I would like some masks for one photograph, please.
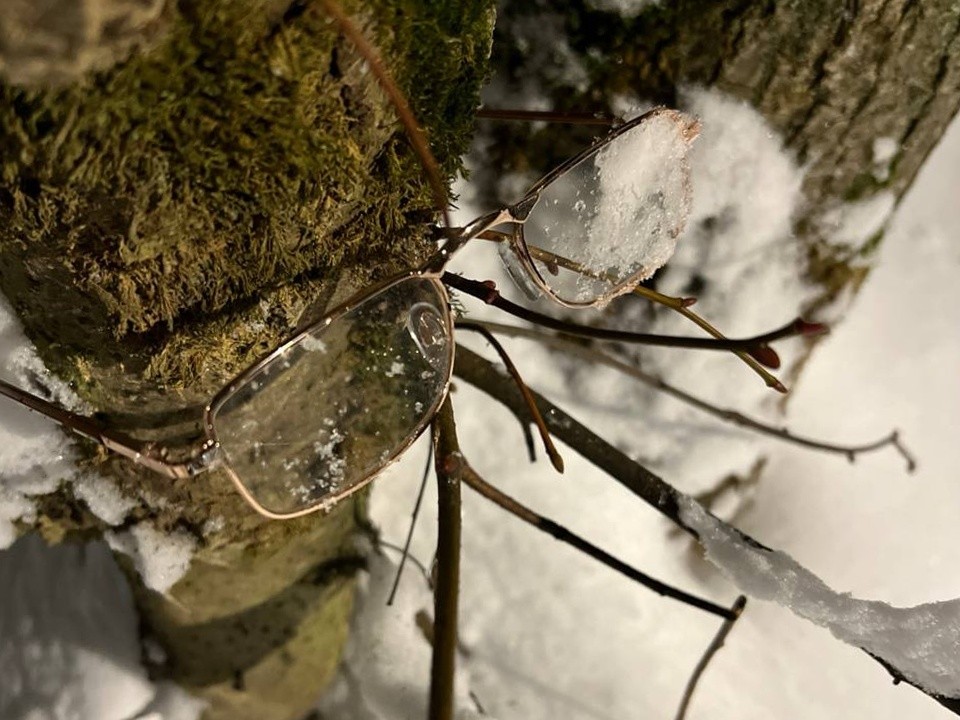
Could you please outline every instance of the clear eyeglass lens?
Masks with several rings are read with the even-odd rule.
[[[324,505],[362,485],[408,445],[429,422],[443,396],[451,371],[451,339],[444,293],[431,281],[413,277],[397,283],[330,322],[308,332],[215,406],[214,429],[231,470],[254,499],[265,509],[281,516]]]
[[[589,304],[612,294],[632,281],[645,279],[668,260],[689,216],[692,200],[688,151],[698,127],[696,121],[675,111],[658,109],[602,147],[541,191],[540,198],[521,231],[538,275],[560,300],[574,304]]]

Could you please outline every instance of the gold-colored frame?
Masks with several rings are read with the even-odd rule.
[[[429,425],[448,393],[452,374],[454,358],[453,325],[449,296],[438,274],[417,270],[395,276],[354,296],[333,310],[327,315],[292,337],[245,370],[221,389],[204,410],[204,425],[207,446],[219,449],[220,445],[216,430],[216,414],[227,399],[253,379],[257,373],[318,329],[328,326],[353,309],[373,299],[378,295],[404,282],[414,279],[426,280],[432,285],[442,303],[447,339],[447,374],[440,392],[421,420],[411,431],[404,442],[397,446],[382,463],[340,493],[328,496],[314,505],[289,513],[276,513],[264,507],[249,491],[229,463],[222,460],[222,455],[219,463],[230,477],[236,488],[248,503],[260,514],[271,519],[283,520],[299,517],[330,508],[338,502],[361,489],[398,460],[401,455],[409,448]]]
[[[56,421],[72,431],[96,441],[103,446],[171,479],[186,479],[216,468],[224,468],[238,491],[256,512],[271,519],[290,519],[323,510],[362,488],[393,463],[419,436],[429,424],[447,395],[454,362],[453,324],[448,292],[441,279],[445,268],[456,252],[470,241],[496,226],[511,225],[514,232],[499,234],[512,247],[526,273],[539,289],[555,302],[569,308],[601,307],[615,297],[632,291],[639,282],[642,271],[612,286],[608,292],[588,302],[574,303],[557,296],[537,270],[523,236],[523,226],[539,200],[541,191],[620,136],[658,114],[677,112],[664,108],[656,108],[619,126],[586,149],[557,167],[535,183],[519,201],[505,208],[480,216],[464,227],[448,234],[446,243],[420,268],[396,275],[354,295],[306,328],[301,330],[239,374],[219,391],[205,408],[202,419],[204,436],[196,445],[180,450],[179,454],[188,458],[184,461],[172,461],[173,448],[136,439],[104,426],[95,418],[79,415],[0,379],[0,393]],[[448,375],[432,407],[403,443],[393,450],[384,462],[349,488],[314,505],[291,513],[275,513],[262,506],[247,489],[223,456],[216,432],[216,413],[225,400],[252,378],[255,374],[309,334],[329,324],[354,308],[390,288],[411,278],[428,279],[443,300],[448,338]]]

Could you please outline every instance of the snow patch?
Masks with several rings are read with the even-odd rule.
[[[137,622],[129,590],[109,551],[103,544],[46,546],[38,536],[24,536],[0,556],[0,587],[5,588],[0,613],[0,717],[10,720],[126,720],[146,705],[154,693],[140,662]],[[110,687],[110,692],[89,692],[96,687]]]
[[[197,545],[195,540],[185,532],[161,533],[148,523],[142,522],[123,532],[106,532],[105,538],[112,549],[130,557],[138,573],[142,578],[146,586],[160,593],[166,593],[187,571]]]
[[[134,499],[124,496],[119,490],[115,483],[93,473],[86,473],[76,477],[73,483],[73,490],[79,499],[83,500],[92,513],[110,525],[118,525],[126,518],[129,511],[138,504]]]
[[[881,182],[885,182],[889,177],[892,161],[896,155],[900,147],[899,143],[894,138],[888,137],[875,138],[872,149],[873,157],[873,174],[876,179]]]
[[[426,716],[427,694],[424,685],[430,675],[431,647],[418,624],[417,613],[432,615],[433,599],[431,591],[413,563],[407,563],[403,581],[391,607],[385,604],[398,566],[385,556],[373,552],[369,558],[369,575],[361,577],[358,582],[357,608],[344,657],[336,677],[319,705],[322,715],[340,720],[396,720]],[[466,679],[460,670],[456,679],[457,720],[473,720],[488,716],[475,710],[466,688]]]
[[[893,667],[909,680],[930,692],[946,697],[960,697],[960,599],[928,603],[906,608],[894,607],[883,602],[859,599],[831,589],[822,580],[785,553],[761,548],[750,542],[736,529],[712,516],[690,498],[682,497],[679,504],[681,520],[697,532],[709,559],[745,593],[755,598],[776,602],[800,616],[830,630],[838,639],[865,650]]]
[[[660,4],[660,0],[587,0],[587,4],[594,9],[609,12],[615,12],[624,17],[628,18],[637,16],[643,11],[650,7],[656,6]]]
[[[72,442],[56,424],[8,398],[0,398],[0,474],[4,482],[0,488],[0,548],[9,547],[15,536],[13,522],[19,519],[30,520],[34,511],[32,496],[54,491],[61,481],[73,479],[75,472]],[[83,411],[82,404],[69,388],[46,369],[22,329],[7,300],[0,294],[0,374],[7,382],[49,399],[70,409]]]
[[[891,216],[895,206],[895,197],[892,192],[882,191],[866,199],[842,205],[825,214],[822,222],[824,230],[833,242],[845,243],[857,247],[867,242],[884,228]]]

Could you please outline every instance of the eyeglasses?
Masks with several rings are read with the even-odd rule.
[[[429,424],[448,393],[454,360],[453,319],[443,271],[458,250],[478,236],[501,241],[501,253],[513,278],[529,292],[539,290],[559,304],[570,307],[599,306],[633,289],[667,259],[684,224],[691,199],[686,150],[697,131],[697,123],[675,111],[660,108],[627,122],[535,183],[517,203],[479,217],[465,227],[446,231],[444,244],[425,264],[358,293],[292,337],[236,377],[215,395],[203,412],[203,437],[195,447],[179,450],[137,440],[0,380],[0,392],[143,466],[172,478],[187,478],[218,467],[226,471],[242,495],[256,511],[270,518],[287,519],[326,509],[365,486],[408,448]],[[624,167],[653,152],[653,146],[672,148],[668,163],[645,165],[639,175]]]

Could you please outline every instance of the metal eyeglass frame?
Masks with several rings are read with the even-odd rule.
[[[485,214],[447,235],[445,244],[419,268],[395,275],[355,295],[288,339],[227,383],[203,409],[203,437],[192,446],[176,449],[184,461],[170,460],[175,448],[158,443],[140,440],[107,427],[95,418],[75,413],[0,379],[0,393],[57,422],[66,428],[144,467],[175,480],[191,478],[201,473],[222,468],[228,473],[236,488],[256,512],[271,519],[290,519],[326,509],[365,486],[399,458],[428,426],[448,393],[453,370],[453,320],[448,292],[442,280],[445,268],[455,254],[469,242],[495,227],[510,224],[515,232],[496,234],[496,238],[509,242],[524,270],[537,287],[555,302],[566,307],[602,306],[612,298],[632,291],[639,282],[642,271],[627,278],[593,301],[581,303],[570,303],[557,296],[540,275],[524,239],[522,229],[545,188],[620,136],[658,114],[677,112],[664,108],[657,108],[613,129],[610,133],[550,172],[533,185],[521,199],[508,207]],[[445,325],[448,335],[447,376],[433,405],[409,434],[375,469],[339,493],[327,496],[313,505],[290,513],[274,513],[260,504],[236,474],[223,453],[216,433],[215,416],[222,404],[261,370],[305,337],[329,325],[355,308],[400,283],[410,279],[426,279],[432,284],[443,301]]]

